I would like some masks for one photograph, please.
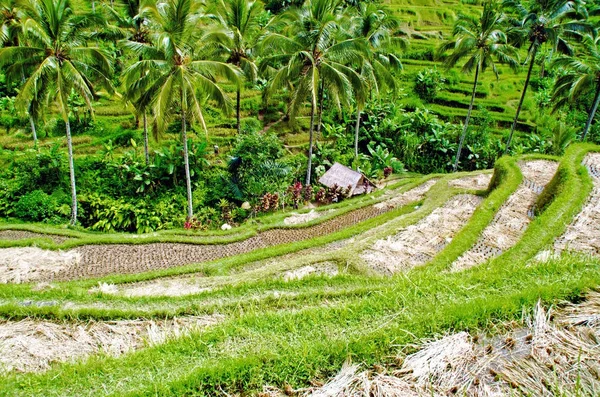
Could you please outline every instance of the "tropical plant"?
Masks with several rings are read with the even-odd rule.
[[[452,51],[444,60],[446,67],[450,68],[456,65],[461,59],[468,58],[461,69],[465,73],[469,73],[475,70],[475,74],[470,103],[458,146],[452,170],[457,171],[461,153],[467,132],[475,98],[480,74],[490,67],[498,79],[498,72],[496,61],[508,64],[514,71],[519,67],[516,58],[516,50],[507,43],[507,37],[503,29],[505,18],[504,14],[500,12],[498,5],[493,2],[486,2],[480,19],[461,14],[455,24],[453,31],[454,39],[443,44],[439,50],[439,54],[443,54],[447,51]]]
[[[199,41],[200,33],[197,28],[200,17],[198,5],[194,0],[168,0],[158,8],[152,20],[156,30],[150,37],[150,43],[127,41],[124,45],[143,59],[128,67],[125,73],[125,84],[133,90],[141,92],[135,106],[153,109],[154,127],[157,134],[164,132],[175,116],[179,116],[181,123],[181,138],[183,145],[187,199],[187,215],[189,219],[193,218],[193,205],[187,133],[188,124],[192,122],[200,122],[207,135],[208,133],[202,112],[202,99],[210,98],[225,111],[229,110],[230,104],[227,96],[216,82],[217,77],[239,84],[239,73],[237,68],[228,64],[203,58],[204,53]]]
[[[289,106],[290,119],[294,120],[301,106],[308,98],[310,105],[310,118],[308,159],[306,181],[307,185],[311,183],[314,131],[318,97],[323,81],[327,81],[327,87],[332,100],[338,105],[342,103],[348,104],[355,90],[363,84],[363,78],[347,64],[358,62],[365,51],[364,41],[350,37],[349,32],[343,28],[346,16],[340,2],[333,0],[308,0],[302,8],[289,10],[282,14],[277,22],[283,25],[281,32],[272,32],[262,42],[263,47],[273,48],[281,52],[264,60],[264,65],[284,65],[274,73],[270,89],[287,88],[291,85],[293,94]]]
[[[74,91],[83,98],[88,109],[93,112],[92,103],[94,96],[94,82],[110,90],[111,86],[109,78],[112,74],[112,67],[106,55],[100,48],[87,45],[88,41],[87,29],[95,22],[95,18],[85,15],[75,15],[69,0],[40,0],[28,4],[26,19],[23,24],[23,31],[24,40],[17,46],[11,46],[0,49],[0,67],[6,67],[6,74],[20,79],[22,71],[26,71],[28,76],[17,97],[16,104],[21,111],[27,111],[33,104],[38,103],[44,98],[54,101],[64,122],[68,149],[71,192],[71,225],[77,223],[77,198],[68,102],[69,95]]]
[[[113,4],[107,7],[110,17],[114,21],[114,25],[109,25],[110,29],[107,29],[108,37],[112,36],[122,39],[126,42],[130,41],[140,43],[148,43],[149,39],[150,31],[148,27],[149,21],[148,17],[156,12],[156,5],[148,0],[121,0],[117,3],[121,6],[118,10],[113,7]],[[146,165],[150,164],[149,153],[149,145],[148,122],[147,118],[149,109],[140,107],[140,102],[135,101],[141,93],[132,88],[140,88],[134,85],[124,86],[124,100],[133,104],[135,109],[136,121],[141,114],[143,122],[144,147],[145,161]],[[146,73],[139,68],[141,73]]]
[[[241,69],[247,81],[254,82],[257,77],[257,67],[255,60],[254,48],[261,29],[263,6],[259,1],[239,0],[222,0],[218,3],[217,12],[211,17],[216,21],[216,25],[212,28],[204,39],[216,46],[218,53],[225,55],[227,62]],[[238,85],[236,92],[236,125],[237,133],[241,133],[241,85]]]
[[[555,110],[568,102],[573,102],[578,101],[583,97],[593,92],[593,101],[590,108],[585,126],[580,140],[585,140],[600,103],[600,36],[594,37],[590,35],[586,35],[583,41],[583,45],[584,53],[577,56],[569,57],[564,56],[557,59],[553,62],[553,67],[562,68],[566,73],[557,79],[554,87],[552,100],[555,102]]]
[[[24,10],[20,6],[19,2],[15,0],[9,0],[0,4],[0,47],[9,46],[19,46],[23,28],[22,23],[26,17]],[[34,144],[37,144],[36,120],[39,119],[41,110],[39,101],[32,101],[28,110],[29,118]],[[25,71],[21,70],[21,80],[25,80]]]
[[[361,112],[369,96],[379,95],[382,88],[386,86],[396,91],[396,82],[392,72],[402,69],[402,65],[396,51],[407,47],[407,41],[392,36],[399,24],[398,20],[392,16],[390,11],[378,4],[372,3],[359,3],[357,7],[357,15],[354,19],[354,25],[355,37],[363,38],[367,44],[367,50],[364,56],[360,58],[359,71],[365,83],[357,87],[355,96],[356,108],[356,116],[354,150],[355,161],[358,157],[358,148],[361,116]]]
[[[591,26],[584,21],[587,12],[584,6],[585,2],[578,0],[533,0],[529,2],[522,0],[505,0],[504,6],[516,14],[515,28],[511,30],[510,35],[516,44],[520,45],[526,42],[529,43],[526,62],[529,61],[529,67],[524,85],[505,148],[505,153],[509,151],[510,146],[530,80],[537,53],[544,44],[548,43],[551,48],[551,53],[559,52],[568,55],[573,55],[573,50],[567,40],[580,38],[582,32],[591,30]]]
[[[443,87],[445,80],[441,73],[435,68],[431,69],[426,69],[419,72],[415,77],[415,84],[413,90],[424,102],[432,102]]]

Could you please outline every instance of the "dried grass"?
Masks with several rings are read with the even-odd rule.
[[[285,218],[283,222],[286,225],[295,225],[307,223],[311,221],[315,220],[327,214],[332,212],[334,210],[316,212],[314,209],[309,212],[304,214],[299,214],[295,213],[290,216]]]
[[[428,216],[416,224],[403,229],[398,233],[385,239],[376,241],[372,248],[364,252],[360,257],[375,271],[384,274],[391,274],[423,264],[430,260],[448,244],[456,233],[464,226],[482,200],[479,196],[462,194],[449,199],[442,207],[436,209]]]
[[[505,334],[491,338],[479,336],[475,342],[467,332],[449,335],[437,340],[424,343],[421,349],[405,358],[401,368],[389,375],[360,371],[358,366],[346,364],[337,376],[321,388],[303,391],[303,395],[320,396],[444,396],[453,395],[487,397],[512,396],[596,396],[600,390],[600,344],[600,293],[591,293],[585,302],[578,304],[571,304],[553,313],[545,310],[539,303],[532,317],[526,318],[524,327],[513,328]]]
[[[222,320],[222,316],[189,317],[156,321],[143,320],[81,323],[56,323],[27,319],[20,321],[0,321],[0,373],[15,371],[22,372],[35,372],[47,370],[53,363],[75,361],[97,353],[103,353],[113,356],[118,356],[133,350],[162,343],[169,339],[179,337],[195,329],[212,325]]]
[[[374,209],[384,209],[388,210],[403,206],[423,199],[425,195],[437,182],[440,178],[433,178],[416,187],[396,196],[396,191],[392,190],[386,192],[383,196],[385,199],[381,202],[374,205]]]
[[[525,180],[502,206],[492,221],[484,230],[475,245],[470,249],[462,254],[452,265],[452,271],[460,271],[481,264],[511,248],[518,242],[531,221],[532,209],[539,194],[547,183],[551,180],[557,169],[558,163],[543,160],[533,160],[518,163]]]
[[[488,173],[472,176],[468,176],[460,178],[454,179],[448,182],[449,187],[464,189],[468,189],[483,190],[487,189],[492,178],[492,174]]]
[[[554,250],[558,253],[565,251],[575,251],[595,255],[600,255],[600,153],[589,153],[584,160],[584,165],[586,165],[592,177],[594,187],[587,201],[582,210],[568,227],[564,234],[555,241]]]
[[[81,256],[77,250],[65,251],[57,251],[43,250],[36,247],[23,247],[21,248],[8,248],[0,249],[0,283],[21,283],[45,279],[69,266],[79,264]]]
[[[305,266],[295,269],[287,271],[283,274],[283,279],[286,281],[299,280],[309,276],[317,274],[320,275],[334,276],[338,274],[339,270],[337,264],[330,262],[323,262],[321,263],[317,263]]]

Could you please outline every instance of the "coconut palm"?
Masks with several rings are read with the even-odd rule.
[[[156,4],[147,0],[120,0],[117,4],[121,7],[118,10],[110,6],[105,7],[108,11],[110,18],[113,22],[103,33],[104,38],[121,39],[126,42],[130,41],[140,43],[148,43],[150,32],[148,25],[149,21],[148,17],[156,12]],[[150,109],[135,107],[136,101],[141,92],[130,90],[135,86],[124,86],[124,101],[134,104],[136,120],[137,122],[142,115],[143,125],[144,150],[146,166],[149,164],[149,138],[147,116]]]
[[[358,65],[358,69],[365,83],[355,94],[356,111],[355,136],[354,149],[355,161],[358,157],[358,147],[361,116],[361,112],[367,99],[373,95],[379,95],[381,88],[386,86],[395,91],[397,87],[392,71],[403,69],[399,57],[394,51],[406,48],[407,40],[393,37],[394,30],[399,26],[399,20],[392,16],[390,11],[380,5],[373,3],[359,3],[357,7],[357,14],[354,18],[354,36],[364,38],[367,44],[367,52]]]
[[[463,73],[470,73],[475,70],[472,93],[468,110],[452,170],[457,171],[463,145],[465,140],[474,103],[480,74],[490,67],[498,79],[498,71],[496,62],[508,64],[515,71],[518,67],[518,62],[515,57],[516,53],[515,48],[507,44],[507,37],[502,28],[506,17],[500,12],[497,4],[492,2],[486,2],[481,17],[477,18],[461,14],[455,24],[453,31],[454,39],[443,44],[438,51],[440,55],[450,50],[451,52],[444,60],[445,66],[449,68],[454,67],[460,60],[467,58],[462,68]]]
[[[18,1],[12,0],[8,0],[0,5],[0,47],[11,46],[19,46],[21,33],[22,33],[22,22],[25,18],[25,14]],[[34,144],[37,144],[37,137],[35,121],[39,118],[39,106],[32,104],[28,112],[29,118]],[[24,80],[25,76],[25,72],[21,71],[20,81]]]
[[[586,51],[577,56],[569,57],[564,56],[557,59],[551,64],[555,68],[563,68],[567,73],[558,78],[555,84],[552,98],[555,103],[555,110],[566,103],[578,101],[582,97],[594,91],[594,97],[583,132],[581,139],[585,140],[600,103],[600,36],[594,37],[590,35],[584,36],[582,48]]]
[[[71,210],[71,225],[77,222],[77,205],[76,186],[69,115],[68,96],[75,91],[84,101],[91,113],[93,111],[92,102],[94,98],[94,83],[111,89],[109,78],[113,72],[110,63],[104,52],[96,47],[86,46],[87,39],[86,30],[93,19],[86,16],[79,16],[74,13],[69,0],[40,0],[31,3],[27,10],[27,16],[23,24],[24,41],[18,46],[11,46],[0,49],[0,67],[6,66],[7,75],[20,76],[22,71],[28,72],[27,77],[16,99],[17,107],[24,111],[29,110],[31,106],[39,106],[42,97],[54,102],[64,122],[67,140],[72,201]]]
[[[506,145],[505,153],[508,152],[527,90],[538,50],[547,42],[550,47],[550,52],[553,54],[557,52],[568,55],[573,55],[573,50],[569,43],[569,39],[578,39],[582,33],[591,30],[591,26],[584,21],[587,12],[584,6],[584,2],[579,0],[534,0],[527,2],[520,0],[506,0],[503,5],[508,9],[513,10],[517,17],[516,25],[510,34],[517,44],[521,44],[525,42],[529,43],[526,62],[529,61],[529,67],[524,85]]]
[[[207,134],[207,131],[202,112],[203,101],[209,98],[214,101],[225,111],[229,110],[230,104],[227,96],[216,82],[219,77],[239,84],[239,71],[233,66],[225,63],[204,59],[201,46],[198,40],[201,34],[197,28],[201,15],[196,1],[191,0],[167,0],[159,6],[151,22],[156,30],[150,37],[150,43],[127,41],[124,45],[138,55],[142,59],[125,70],[125,83],[131,91],[140,93],[135,106],[143,109],[152,108],[155,131],[159,134],[164,132],[174,117],[179,116],[181,123],[181,136],[183,149],[187,196],[187,218],[193,218],[193,209],[189,160],[187,130],[188,123],[200,122]]]
[[[362,77],[347,64],[357,63],[365,52],[365,45],[361,39],[351,38],[349,32],[343,29],[345,15],[340,3],[333,0],[308,0],[302,8],[287,10],[278,22],[282,23],[285,27],[282,31],[269,34],[262,42],[263,47],[282,52],[265,59],[265,65],[283,65],[272,77],[270,89],[287,88],[292,85],[292,95],[289,107],[290,120],[294,120],[300,107],[308,99],[310,106],[309,145],[306,184],[311,184],[312,159],[315,121],[319,92],[323,80],[325,81],[331,98],[339,107],[341,103],[349,104],[353,94],[363,83]]]
[[[218,54],[226,56],[227,62],[241,69],[248,81],[256,81],[257,69],[253,50],[260,32],[259,17],[263,10],[263,6],[259,1],[239,0],[221,0],[218,4],[217,11],[211,18],[217,23],[204,38],[205,42],[214,43]],[[241,131],[241,86],[238,86],[236,92],[236,126],[238,135]]]

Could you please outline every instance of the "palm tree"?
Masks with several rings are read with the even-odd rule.
[[[302,8],[289,10],[284,13],[279,21],[285,26],[281,33],[271,33],[263,40],[262,45],[282,52],[264,60],[266,65],[278,64],[283,65],[274,75],[271,82],[271,89],[286,88],[291,84],[294,89],[289,107],[290,119],[294,120],[300,107],[308,98],[310,105],[309,145],[306,184],[311,184],[312,161],[315,119],[317,108],[317,100],[322,81],[326,81],[332,100],[339,106],[342,102],[348,105],[354,91],[363,84],[363,78],[347,64],[357,63],[365,52],[365,46],[362,40],[349,37],[349,32],[344,30],[342,26],[344,15],[340,4],[333,0],[308,0]]]
[[[147,0],[119,0],[120,9],[118,10],[110,6],[106,6],[114,25],[109,26],[104,33],[105,38],[122,39],[126,42],[131,41],[139,43],[148,43],[150,32],[148,25],[149,22],[148,17],[156,12],[156,4]],[[149,140],[147,116],[149,109],[136,107],[135,109],[136,125],[141,114],[143,121],[144,152],[146,165],[149,165]],[[136,99],[142,93],[129,90],[134,86],[124,86],[124,100],[135,105],[137,104]]]
[[[11,46],[19,46],[22,29],[22,22],[25,17],[24,11],[20,7],[19,2],[14,0],[9,0],[0,5],[0,47]],[[33,106],[28,110],[30,124],[34,141],[34,145],[37,145],[37,137],[35,121],[36,121],[39,115],[38,108],[37,106]],[[20,78],[21,82],[25,79],[25,73],[22,69]]]
[[[357,14],[354,20],[355,37],[364,38],[368,46],[368,52],[361,60],[358,68],[365,83],[355,94],[356,110],[355,136],[354,149],[355,160],[358,159],[358,149],[361,114],[362,108],[370,95],[379,95],[381,87],[386,86],[396,91],[396,80],[391,71],[403,69],[401,62],[395,50],[407,48],[407,40],[398,38],[392,36],[393,32],[399,25],[398,20],[386,9],[376,3],[359,3],[357,7]]]
[[[22,70],[27,72],[28,76],[16,99],[17,106],[25,112],[45,98],[54,101],[65,123],[68,151],[71,192],[72,197],[71,214],[71,225],[77,222],[77,203],[75,173],[69,115],[68,97],[73,91],[82,97],[91,113],[93,111],[92,102],[94,98],[94,82],[111,90],[109,77],[112,73],[112,67],[104,52],[96,47],[86,46],[87,39],[86,30],[93,19],[86,16],[79,16],[74,13],[69,0],[39,0],[31,3],[27,11],[27,17],[23,24],[24,43],[0,49],[0,67],[9,65],[6,69],[7,74],[20,76]]]
[[[538,50],[547,42],[550,46],[551,53],[559,52],[568,55],[572,55],[573,51],[567,40],[579,37],[582,32],[588,31],[592,28],[583,20],[587,13],[581,0],[535,0],[525,3],[521,0],[505,0],[504,6],[516,13],[518,20],[515,28],[511,33],[512,38],[519,44],[528,41],[529,43],[526,62],[529,61],[529,66],[526,78],[519,102],[506,145],[505,153],[508,152],[527,90]]]
[[[582,135],[582,142],[586,139],[587,135],[600,103],[600,36],[585,35],[582,48],[586,51],[579,56],[571,57],[561,57],[555,60],[552,64],[553,67],[561,67],[567,72],[556,80],[553,92],[553,100],[556,104],[554,110],[568,102],[574,102],[578,100],[589,93],[594,92],[594,97]]]
[[[152,107],[155,129],[158,134],[164,132],[173,118],[179,115],[181,122],[181,136],[183,148],[187,195],[187,218],[193,218],[193,208],[188,148],[187,123],[200,122],[207,133],[202,111],[203,100],[209,98],[213,100],[226,112],[229,108],[229,100],[215,80],[222,77],[239,85],[239,71],[234,67],[225,63],[203,59],[202,49],[198,40],[200,36],[196,26],[201,16],[197,4],[194,0],[167,0],[159,6],[151,22],[155,25],[156,33],[152,34],[150,43],[127,41],[124,45],[142,58],[125,70],[125,83],[132,92],[141,92],[136,101],[136,107],[144,109]]]
[[[449,50],[453,51],[444,60],[445,67],[452,68],[462,59],[467,59],[462,68],[462,73],[471,73],[475,68],[475,73],[471,98],[466,118],[461,135],[452,171],[457,171],[462,149],[466,136],[477,90],[477,86],[480,74],[490,67],[498,79],[498,72],[496,61],[507,64],[515,71],[518,67],[518,62],[515,58],[516,50],[511,46],[507,44],[507,37],[502,28],[506,17],[499,10],[498,4],[488,1],[484,6],[480,19],[461,14],[455,24],[453,31],[454,40],[446,42],[438,49],[440,56]]]
[[[255,62],[253,50],[256,44],[261,28],[259,24],[259,17],[263,10],[263,6],[259,1],[239,0],[222,0],[218,3],[217,12],[210,17],[216,21],[216,25],[204,38],[205,42],[212,43],[216,46],[217,52],[226,56],[227,62],[241,69],[248,81],[255,81],[257,74],[257,66]],[[238,135],[241,131],[241,84],[236,89],[236,126]]]

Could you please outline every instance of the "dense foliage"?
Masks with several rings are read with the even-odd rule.
[[[144,232],[185,225],[195,229],[234,224],[287,205],[296,207],[309,200],[328,201],[342,199],[344,186],[327,193],[311,186],[335,161],[356,168],[374,180],[405,170],[423,173],[490,168],[504,151],[561,154],[577,137],[600,142],[600,129],[594,119],[600,100],[596,9],[580,1],[485,2],[481,16],[458,15],[451,38],[437,49],[410,49],[412,35],[403,31],[401,21],[381,4],[327,0],[268,2],[225,0],[199,4],[190,0],[126,0],[96,4],[92,9],[76,0],[36,0],[29,2],[4,1],[0,15],[0,124],[9,136],[26,139],[30,130],[36,146],[12,145],[1,151],[0,215],[29,221],[78,224],[94,230]],[[519,63],[528,65],[525,86],[512,122],[510,116],[499,118],[506,106],[502,101],[489,105],[495,83],[483,88],[477,78],[489,67],[500,80],[504,63],[516,70]],[[402,51],[406,60],[439,61],[447,70],[428,65],[412,75],[402,71]],[[300,145],[283,145],[282,134],[297,134]],[[537,114],[533,120],[519,121],[522,106]],[[462,111],[450,114],[436,111],[438,105],[454,106]],[[445,92],[471,97],[470,105],[447,96]],[[235,129],[235,135],[216,136],[217,131]],[[122,108],[129,108],[134,117],[120,117]],[[67,134],[67,151],[56,138]],[[540,66],[540,76],[532,74],[534,65]],[[451,68],[461,62],[462,74]],[[524,100],[527,87],[533,100]],[[554,49],[546,52],[545,42]],[[93,116],[101,107],[104,114]]]

